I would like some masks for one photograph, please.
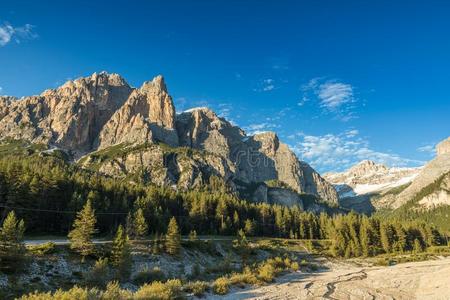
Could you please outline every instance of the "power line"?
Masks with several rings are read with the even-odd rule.
[[[39,209],[32,208],[16,207],[8,206],[4,205],[0,205],[1,208],[3,208],[15,210],[21,210],[30,211],[45,212],[58,213],[71,214],[75,214],[78,212],[76,211],[69,211],[59,210]],[[97,212],[94,214],[99,215],[126,215],[129,213],[125,212]]]

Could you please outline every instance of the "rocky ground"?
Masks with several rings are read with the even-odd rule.
[[[408,263],[385,267],[362,267],[352,263],[325,262],[327,268],[313,273],[300,272],[292,273],[280,278],[273,284],[241,290],[235,290],[226,296],[220,297],[211,295],[207,299],[320,299],[434,299],[450,299],[450,287],[449,283],[450,273],[450,258],[443,258],[435,260]]]

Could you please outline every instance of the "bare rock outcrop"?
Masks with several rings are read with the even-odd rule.
[[[289,148],[286,144],[280,142],[276,134],[272,132],[266,132],[248,138],[236,153],[234,160],[236,164],[237,173],[237,177],[245,181],[256,182],[260,182],[274,180],[278,180],[286,184],[292,189],[298,193],[303,193],[315,195],[330,203],[338,203],[338,196],[333,186],[324,179],[306,163],[300,162],[296,156]]]
[[[50,144],[79,153],[84,153],[92,149],[92,145],[103,126],[120,106],[125,102],[132,90],[128,85],[119,75],[102,72],[85,78],[80,78],[74,81],[69,81],[57,89],[44,91],[41,95],[28,97],[18,100],[10,100],[0,102],[0,128],[1,138],[25,139],[32,142]]]
[[[179,137],[180,145],[203,150],[221,155],[227,158],[231,158],[235,149],[241,144],[246,134],[238,127],[233,125],[224,119],[217,116],[214,112],[207,108],[203,107],[189,110],[177,115],[176,123],[177,130]]]
[[[211,176],[215,176],[221,178],[226,182],[230,181],[234,173],[233,165],[223,157],[213,154],[179,148],[170,148],[163,145],[153,144],[149,144],[144,146],[123,145],[120,149],[120,155],[110,155],[110,151],[114,151],[114,147],[95,152],[84,158],[80,163],[84,168],[96,168],[100,173],[111,176],[121,178],[141,174],[143,179],[154,184],[162,186],[171,186],[183,189],[199,188],[208,183]]]
[[[140,89],[133,90],[128,99],[120,109],[115,112],[100,133],[98,140],[98,148],[102,149],[116,144],[127,143],[163,142],[171,146],[178,146],[178,138],[175,127],[175,109],[171,98],[168,93],[162,76],[157,76],[151,81],[145,82]]]
[[[439,157],[439,155],[443,155],[449,153],[450,153],[450,137],[445,140],[441,141],[436,147],[436,152]]]

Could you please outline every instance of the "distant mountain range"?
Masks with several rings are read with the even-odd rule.
[[[444,205],[450,205],[450,137],[437,145],[436,150],[437,156],[423,167],[415,168],[390,168],[372,161],[363,161],[344,172],[338,173],[330,173],[324,174],[324,178],[333,184],[338,192],[341,205],[349,209],[353,209],[364,212],[369,212],[379,209],[397,209],[406,204],[411,205],[417,209],[422,209],[429,210]]]

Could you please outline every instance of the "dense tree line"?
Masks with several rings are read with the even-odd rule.
[[[50,156],[36,158],[35,155],[21,157],[6,156],[0,159],[0,205],[2,221],[10,210],[14,210],[20,218],[24,219],[28,232],[67,234],[75,221],[76,213],[87,207],[91,211],[84,214],[92,224],[92,211],[95,211],[96,228],[100,234],[114,234],[121,223],[125,225],[121,234],[138,238],[148,233],[156,234],[166,233],[170,219],[176,220],[178,231],[186,235],[195,230],[196,234],[211,234],[234,235],[241,229],[249,236],[264,236],[307,239],[331,239],[333,243],[333,253],[338,256],[367,256],[385,252],[398,252],[416,250],[441,243],[442,238],[439,232],[429,224],[397,221],[381,221],[377,218],[370,218],[352,213],[345,215],[330,216],[324,213],[319,215],[303,211],[298,207],[287,207],[262,203],[251,203],[240,199],[228,192],[226,187],[220,179],[213,177],[203,190],[179,191],[167,188],[146,185],[136,180],[132,185],[129,180],[114,179],[81,169],[58,158]],[[93,225],[88,228],[80,227],[91,234]],[[80,233],[72,230],[70,235],[75,236]]]

